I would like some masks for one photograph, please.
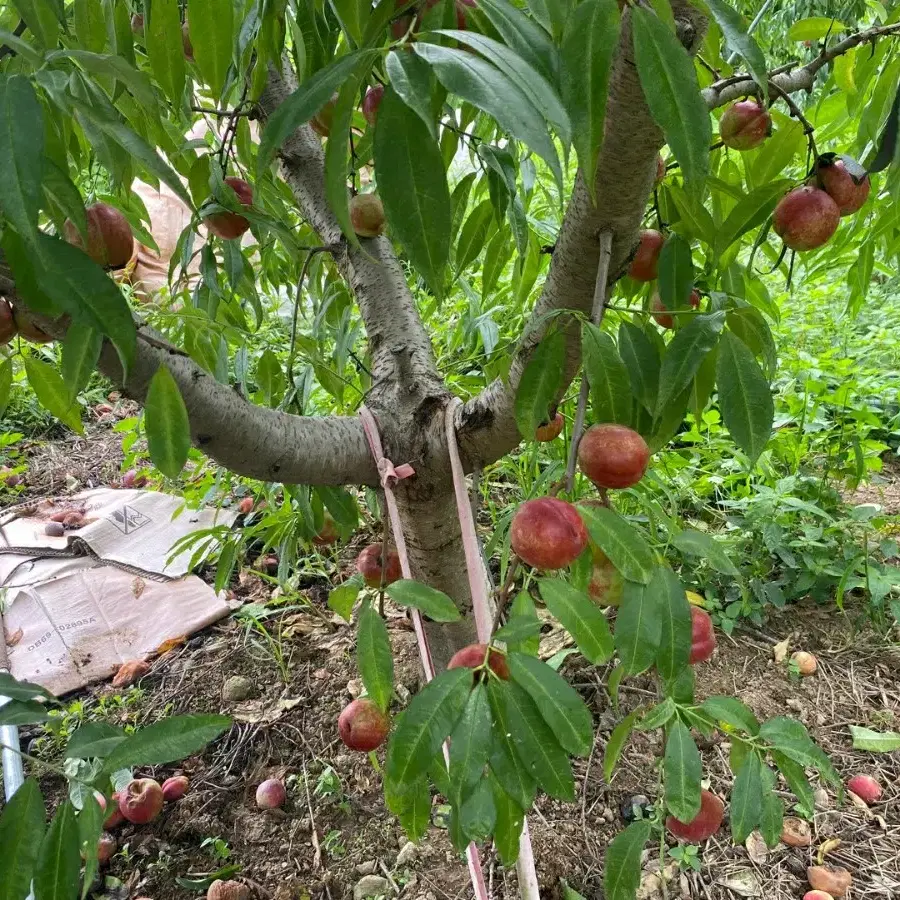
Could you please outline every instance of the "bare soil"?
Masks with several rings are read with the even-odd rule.
[[[302,590],[301,605],[267,620],[268,636],[231,617],[156,659],[149,674],[125,696],[104,683],[79,696],[88,716],[102,708],[113,724],[145,724],[172,713],[222,712],[235,717],[231,731],[201,754],[172,766],[145,772],[160,780],[178,772],[190,776],[191,790],[149,826],[118,828],[119,852],[105,872],[123,883],[108,896],[180,900],[201,895],[183,883],[230,864],[259,900],[349,898],[364,872],[385,876],[392,895],[413,900],[461,900],[472,896],[466,868],[441,827],[441,799],[435,800],[434,825],[419,847],[398,857],[406,841],[394,817],[384,809],[379,772],[364,754],[349,753],[336,736],[337,715],[358,689],[353,630],[326,607],[328,584],[323,579]],[[849,724],[884,730],[900,727],[900,651],[835,608],[798,605],[772,615],[763,633],[750,629],[731,638],[720,634],[717,655],[697,669],[699,698],[726,692],[744,700],[761,718],[788,714],[803,721],[845,778],[864,772],[876,776],[885,789],[883,799],[870,810],[821,789],[810,848],[794,849],[781,845],[763,855],[731,844],[727,827],[702,846],[699,872],[668,867],[668,896],[709,900],[758,897],[774,900],[803,897],[806,868],[827,843],[827,861],[848,868],[855,878],[851,897],[900,898],[900,752],[880,755],[852,750]],[[620,811],[634,794],[655,797],[659,737],[635,733],[610,784],[602,776],[602,753],[614,725],[633,708],[656,701],[650,678],[631,679],[620,686],[620,709],[615,712],[604,687],[607,673],[572,655],[561,670],[591,706],[598,728],[591,758],[575,762],[578,800],[570,806],[542,797],[529,818],[543,897],[562,898],[561,878],[589,900],[602,898],[603,855],[610,840],[624,825]],[[78,486],[114,478],[116,439],[86,449],[84,444],[33,455],[31,491],[63,486],[52,461],[61,459],[72,472],[72,451],[80,452]],[[418,689],[419,673],[414,637],[404,613],[389,608],[389,625],[395,650],[398,692],[402,701]],[[700,743],[711,789],[728,802],[732,783],[725,740]],[[820,670],[802,681],[774,659],[777,642],[816,653]],[[260,812],[254,803],[255,786],[272,775],[286,779],[289,800],[283,810]],[[490,847],[481,850],[493,898],[516,898],[515,874],[502,868]],[[235,588],[241,600],[273,603],[272,586],[246,574]],[[223,701],[222,686],[234,674],[251,679],[253,696],[240,702]],[[335,558],[335,580],[345,575],[367,537],[361,534]],[[653,851],[647,850],[644,900],[662,896]],[[560,634],[548,620],[542,644],[543,656],[561,648]],[[49,776],[42,781],[47,795],[59,794],[62,784]],[[216,859],[209,838],[219,838],[222,858]]]

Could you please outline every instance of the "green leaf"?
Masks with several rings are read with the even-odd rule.
[[[74,900],[79,894],[81,861],[79,849],[79,832],[74,808],[68,800],[59,806],[41,845],[37,863],[34,873],[33,889],[35,900]]]
[[[16,680],[9,674],[5,672],[0,672],[0,696],[16,700],[29,700],[41,698],[55,704],[59,703],[55,697],[40,685],[25,681]]]
[[[542,75],[520,56],[506,45],[475,31],[463,30],[441,30],[436,33],[449,36],[472,48],[489,60],[526,94],[534,106],[556,130],[564,144],[571,143],[572,129],[569,117],[554,88]]]
[[[48,212],[57,227],[57,232],[61,231],[65,218],[71,219],[85,243],[87,236],[87,227],[84,203],[79,191],[70,178],[68,174],[45,156],[42,188],[47,202]]]
[[[776,775],[768,766],[763,766],[761,771],[762,777],[762,790],[760,824],[760,831],[768,847],[774,847],[779,841],[783,830],[784,804],[781,798],[776,792]]]
[[[496,638],[505,642],[508,650],[537,656],[539,651],[541,623],[533,599],[528,591],[521,591],[516,594],[510,607],[508,624],[495,634]],[[515,623],[530,623],[531,627],[536,629],[531,636],[524,638],[513,638],[512,634],[501,638],[500,634]]]
[[[462,851],[470,841],[481,842],[488,838],[493,831],[496,820],[496,811],[491,786],[487,779],[483,779],[477,783],[471,794],[460,807],[455,807],[451,819],[450,831],[457,849]],[[453,817],[457,817],[458,832],[465,837],[461,840],[455,839]]]
[[[361,60],[369,60],[374,56],[372,51],[356,51],[333,60],[307,80],[281,104],[267,121],[261,135],[257,161],[258,178],[262,178],[264,172],[274,157],[276,152],[295,130],[312,119],[354,71]]]
[[[40,45],[45,48],[51,48],[55,46],[58,40],[60,21],[62,17],[58,14],[59,10],[54,9],[56,0],[13,0],[12,4],[18,11],[22,19],[27,25],[29,30],[35,37]]]
[[[716,238],[716,252],[721,256],[737,240],[745,234],[763,223],[770,216],[778,201],[786,192],[791,184],[783,179],[766,183],[742,197],[728,215],[718,232]]]
[[[392,233],[423,277],[437,298],[443,297],[444,275],[450,252],[451,214],[450,195],[439,145],[420,116],[388,85],[379,107],[375,130],[374,151],[378,189]],[[412,59],[419,59],[412,54],[402,54]]]
[[[620,722],[616,726],[611,733],[604,751],[603,768],[605,780],[610,783],[616,766],[620,758],[628,739],[633,731],[635,722],[641,713],[641,708],[634,710]]]
[[[12,700],[0,706],[0,725],[22,725],[42,723],[49,720],[48,710],[41,702]]]
[[[662,677],[667,680],[673,680],[688,664],[692,640],[692,623],[689,603],[680,579],[668,566],[662,566],[662,589],[659,601],[659,608],[661,623],[661,635],[660,644],[656,659],[656,667]]]
[[[662,129],[668,143],[680,165],[687,184],[701,185],[709,172],[709,148],[712,136],[709,111],[700,93],[693,61],[674,33],[653,11],[643,7],[632,9],[632,17],[636,65],[646,101],[653,118]]]
[[[840,785],[841,779],[825,752],[813,742],[806,728],[799,721],[786,717],[776,717],[763,723],[760,728],[759,737],[768,742],[771,746],[801,765],[812,767],[818,770],[822,776],[833,784]]]
[[[419,841],[426,833],[431,822],[432,802],[431,792],[426,777],[416,780],[414,787],[408,794],[406,803],[401,811],[397,813],[401,825],[408,839],[414,842]]]
[[[668,237],[660,253],[658,281],[659,296],[662,304],[667,310],[675,310],[688,307],[691,293],[694,287],[695,276],[690,243],[678,234],[673,234]]]
[[[106,43],[106,30],[103,7],[95,0],[74,0],[73,7],[73,15],[75,34],[77,41],[84,49],[98,53],[102,52]]]
[[[508,46],[551,84],[556,84],[558,79],[559,57],[557,51],[546,32],[524,11],[505,0],[484,0],[479,6]]]
[[[691,822],[699,812],[701,805],[701,792],[702,762],[700,754],[688,728],[677,718],[668,729],[664,761],[666,804],[671,813],[681,822]]]
[[[0,362],[0,417],[2,417],[6,410],[8,405],[12,386],[13,370],[11,357]]]
[[[801,812],[807,817],[812,818],[815,808],[815,798],[813,790],[805,774],[804,767],[784,754],[777,751],[772,751],[772,758],[779,770],[783,774],[791,789],[798,799]],[[733,748],[739,746],[747,746],[734,742]]]
[[[459,621],[461,617],[459,611],[450,597],[442,592],[414,580],[402,579],[387,586],[386,593],[397,603],[403,606],[415,608],[434,621],[439,622],[452,622]]]
[[[872,752],[892,752],[900,750],[900,733],[891,731],[885,732],[879,732],[860,726],[849,725],[852,739],[852,745],[854,749]]]
[[[649,668],[656,659],[661,640],[661,629],[660,606],[666,591],[665,568],[658,566],[649,584],[645,585],[630,581],[625,581],[621,604],[619,608],[614,635],[616,648],[625,673],[631,675],[639,674]]]
[[[547,419],[549,408],[557,399],[562,386],[563,370],[565,355],[565,335],[560,331],[554,330],[545,336],[532,353],[521,375],[514,403],[515,418],[521,435],[525,440],[533,440],[537,426]]]
[[[144,40],[152,71],[158,83],[175,106],[179,108],[185,84],[186,69],[181,20],[178,0],[153,0],[152,7],[147,3],[145,21]]]
[[[329,607],[347,622],[351,620],[353,607],[364,585],[364,581],[360,573],[355,573],[351,578],[331,591],[327,602]]]
[[[77,395],[87,384],[97,364],[102,346],[103,336],[93,328],[74,322],[67,331],[62,347],[62,379],[68,389],[70,401],[74,402]]]
[[[512,737],[510,716],[505,701],[505,686],[496,679],[488,679],[487,688],[492,717],[494,741],[489,760],[491,771],[503,788],[522,809],[529,809],[534,801],[536,786],[535,779],[530,768],[519,756]]]
[[[637,820],[616,836],[607,848],[604,867],[604,888],[606,900],[634,900],[641,879],[641,857],[643,849],[650,837],[651,823],[647,820]]]
[[[724,422],[736,444],[746,453],[753,466],[770,438],[774,417],[774,406],[769,383],[752,353],[743,342],[728,331],[722,335],[719,347],[716,376],[720,408]]]
[[[104,722],[88,722],[79,727],[71,736],[66,746],[65,758],[87,759],[98,757],[106,757],[121,743],[129,737],[124,730]]]
[[[255,381],[267,405],[274,406],[282,397],[286,388],[286,380],[278,357],[271,348],[266,348],[259,357],[256,364]]]
[[[789,40],[798,41],[817,41],[829,37],[833,37],[847,30],[847,26],[838,20],[831,17],[807,17],[794,22],[788,30],[787,36]]]
[[[358,664],[363,682],[370,698],[383,710],[387,711],[393,691],[394,677],[394,664],[389,635],[384,621],[370,603],[364,603],[359,616],[357,640],[357,652]]]
[[[765,58],[756,41],[750,34],[740,13],[723,0],[704,0],[705,4],[721,29],[728,47],[742,58],[754,80],[761,89],[764,100],[768,98],[768,69]]]
[[[741,339],[756,357],[761,358],[765,372],[770,377],[774,375],[777,365],[777,351],[770,327],[760,311],[753,307],[748,306],[728,311],[726,319],[729,331]]]
[[[704,710],[717,721],[743,731],[749,735],[754,736],[759,733],[759,722],[751,710],[742,702],[736,698],[728,696],[716,696],[708,697],[702,704]]]
[[[114,78],[127,88],[140,103],[151,110],[156,108],[157,100],[151,81],[146,74],[133,66],[120,56],[90,52],[78,49],[59,50],[51,55],[51,59],[62,58],[71,58],[84,69],[98,75]]]
[[[666,697],[665,699],[650,709],[640,720],[636,726],[637,730],[642,731],[648,731],[657,729],[667,724],[677,713],[677,707],[674,700],[670,697]]]
[[[585,323],[583,330],[582,349],[584,371],[590,384],[594,417],[597,422],[611,422],[628,425],[632,423],[632,402],[630,377],[611,336],[592,323]]]
[[[579,507],[578,510],[588,530],[592,542],[602,550],[625,579],[644,584],[649,583],[654,574],[656,562],[653,552],[640,533],[618,514],[606,507]]]
[[[454,252],[454,261],[457,272],[461,272],[481,254],[486,236],[494,215],[493,204],[487,199],[481,202],[469,215],[462,227]]]
[[[78,838],[84,865],[84,870],[82,874],[82,888],[80,894],[82,900],[88,895],[99,867],[98,852],[98,841],[102,832],[106,813],[100,806],[95,793],[85,786],[81,786],[82,790],[82,807],[77,817],[78,833]]]
[[[711,535],[691,529],[686,529],[675,536],[672,543],[683,553],[699,557],[706,560],[716,571],[740,580],[743,576],[731,560],[720,543]]]
[[[563,749],[574,755],[587,757],[593,745],[593,722],[590,711],[579,694],[555,671],[535,657],[512,652],[508,659],[511,679],[527,691]]]
[[[507,624],[497,630],[492,637],[496,641],[501,641],[509,645],[517,645],[529,642],[534,638],[539,637],[541,629],[540,620],[527,616],[512,616]]]
[[[445,738],[451,734],[465,707],[473,682],[473,671],[467,668],[457,668],[441,673],[415,696],[405,711],[399,716],[388,746],[386,761],[386,770],[389,780],[401,785],[409,784],[426,771]]]
[[[45,829],[45,815],[42,797],[37,781],[30,777],[18,789],[7,802],[0,816],[0,857],[3,861],[3,874],[0,880],[0,900],[21,900],[28,895]]]
[[[23,75],[0,75],[0,169],[3,173],[0,183],[0,210],[24,239],[37,228],[38,213],[41,203],[41,183],[43,175],[44,129],[43,111],[31,81]]]
[[[230,728],[232,723],[230,717],[219,715],[175,715],[138,730],[117,746],[106,759],[103,772],[114,772],[122,768],[134,768],[164,764],[181,760],[200,751]]]
[[[432,102],[432,88],[434,81],[430,66],[419,56],[401,49],[389,52],[385,62],[386,70],[390,80],[390,87],[421,120],[434,141],[438,140],[435,111]],[[383,107],[379,107],[379,118],[381,117]]]
[[[83,430],[80,415],[80,407],[71,400],[66,386],[58,372],[48,364],[32,356],[25,356],[24,365],[27,378],[40,404],[70,428],[80,434]]]
[[[486,689],[484,683],[477,683],[470,693],[463,713],[452,733],[450,743],[450,771],[451,793],[450,798],[454,805],[461,805],[464,799],[483,776],[483,772],[492,749],[492,726],[491,713]]]
[[[189,417],[177,383],[165,364],[159,366],[150,383],[144,409],[144,417],[149,453],[154,464],[165,476],[175,479],[180,474],[188,457],[191,444]]]
[[[221,96],[227,73],[231,61],[234,36],[234,5],[232,0],[187,0],[187,20],[190,24],[190,32],[198,39],[192,40],[193,52],[201,75],[212,90],[215,97]]]
[[[629,375],[633,394],[650,413],[655,409],[659,386],[660,358],[656,348],[643,330],[631,322],[623,321],[618,330],[618,349]]]
[[[730,803],[730,826],[734,843],[743,843],[752,831],[759,825],[762,808],[761,798],[762,794],[761,760],[757,752],[751,752],[736,773]]]
[[[413,47],[415,52],[431,64],[439,81],[450,91],[493,117],[501,128],[528,146],[549,165],[558,185],[562,185],[562,174],[557,154],[543,118],[523,91],[503,73],[484,60],[464,51],[416,41]]]
[[[613,643],[608,623],[602,611],[583,593],[577,590],[566,582],[558,579],[544,579],[540,581],[540,595],[547,607],[574,639],[580,651],[590,663],[597,665],[610,660],[613,650]]]
[[[655,413],[657,418],[661,417],[677,397],[689,387],[705,356],[716,346],[725,321],[725,312],[694,316],[689,323],[678,330],[668,346],[662,360],[659,381],[660,386]]]
[[[340,529],[355,530],[359,523],[359,508],[354,496],[346,488],[327,485],[319,485],[315,487],[315,491],[322,500],[325,507],[331,514]]]
[[[503,788],[495,776],[491,775],[490,781],[496,812],[496,820],[493,838],[493,842],[503,865],[509,867],[514,865],[519,855],[519,846],[525,818],[522,808]]]
[[[574,777],[568,757],[528,693],[515,682],[503,682],[499,686],[507,712],[511,740],[520,759],[526,766],[541,788],[551,797],[572,802],[575,797]]]
[[[603,139],[610,72],[614,56],[619,43],[620,17],[618,6],[614,0],[586,0],[573,9],[567,22],[560,52],[562,96],[572,124],[575,151],[590,194],[593,199],[597,164]]]

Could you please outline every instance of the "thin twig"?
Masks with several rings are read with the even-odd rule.
[[[295,358],[298,318],[302,289],[311,261],[316,254],[322,252],[331,252],[334,248],[330,245],[309,248],[301,270],[296,289],[292,320],[291,333],[287,370],[289,382],[289,386],[293,386],[294,382],[293,366]]]
[[[590,321],[597,326],[601,325],[606,309],[607,284],[612,244],[612,231],[604,231],[599,235],[600,254]],[[572,436],[566,473],[566,489],[570,494],[573,489],[578,446],[584,426],[589,387],[586,377],[583,372]]]

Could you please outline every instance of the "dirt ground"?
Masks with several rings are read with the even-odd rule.
[[[380,794],[380,776],[365,754],[350,754],[337,737],[337,715],[360,686],[354,660],[354,630],[326,608],[327,584],[316,581],[302,591],[301,603],[268,620],[268,638],[239,618],[226,619],[158,659],[126,701],[106,683],[82,695],[86,712],[102,707],[113,724],[145,724],[169,713],[223,712],[234,717],[232,730],[201,754],[174,766],[145,771],[159,780],[177,772],[189,775],[191,791],[149,826],[118,828],[119,851],[106,871],[122,883],[108,882],[106,896],[174,900],[200,896],[202,877],[224,866],[240,867],[236,875],[259,900],[350,899],[364,874],[381,875],[389,885],[387,895],[416,900],[461,900],[472,896],[464,861],[453,850],[441,823],[444,810],[436,800],[431,830],[418,848],[410,847]],[[833,790],[819,790],[811,848],[793,849],[780,845],[765,853],[731,845],[727,827],[701,847],[700,871],[669,869],[668,896],[712,900],[801,898],[806,888],[805,872],[824,843],[839,840],[826,859],[851,870],[854,880],[851,897],[900,898],[900,753],[875,754],[851,750],[849,724],[883,730],[900,728],[900,651],[868,630],[856,631],[852,609],[844,616],[832,608],[799,605],[774,614],[764,630],[719,637],[719,649],[711,661],[698,667],[698,697],[728,692],[744,700],[760,718],[789,714],[801,719],[844,776],[873,773],[885,788],[882,801],[869,810],[847,800],[839,807]],[[652,680],[640,677],[621,684],[619,712],[614,711],[604,688],[607,671],[589,666],[573,654],[560,669],[591,707],[598,728],[592,757],[575,762],[577,802],[569,805],[541,797],[529,820],[543,898],[562,898],[561,878],[589,900],[602,898],[603,855],[608,842],[624,826],[621,809],[635,793],[655,797],[659,736],[635,733],[610,784],[602,776],[602,752],[612,729],[624,714],[655,699]],[[85,445],[36,449],[32,456],[33,488],[49,494],[112,479],[116,467],[117,437],[105,442],[102,461],[90,450],[70,455]],[[413,632],[402,610],[388,610],[401,701],[417,690],[419,673]],[[731,785],[726,741],[701,743],[710,788],[728,802]],[[775,645],[786,638],[790,651],[803,648],[818,655],[818,674],[801,681],[773,658]],[[492,898],[516,898],[515,873],[503,869],[490,847],[481,850]],[[260,812],[254,803],[255,786],[270,775],[285,778],[289,798],[283,810]],[[235,589],[244,602],[270,603],[272,586],[246,575]],[[654,855],[647,851],[644,900],[662,896]],[[251,695],[243,700],[225,700],[222,687],[234,676],[245,676]],[[344,574],[368,536],[360,535],[340,553],[337,566]],[[559,635],[548,620],[541,648],[547,656],[560,649]],[[79,485],[51,474],[61,457]],[[61,786],[47,777],[43,783],[49,794]]]

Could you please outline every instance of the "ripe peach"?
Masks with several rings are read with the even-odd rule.
[[[107,863],[116,852],[118,848],[116,840],[111,834],[104,832],[98,840],[97,851],[98,862],[101,866]]]
[[[249,496],[242,498],[238,505],[238,509],[241,514],[246,515],[253,511],[254,503],[253,497]]]
[[[334,93],[331,98],[319,111],[312,119],[309,123],[313,130],[321,136],[326,138],[329,136],[331,127],[333,120],[334,110],[338,97],[337,93]]]
[[[376,543],[368,546],[358,555],[356,562],[356,567],[359,573],[363,575],[366,585],[373,588],[379,588],[382,583],[382,543]],[[395,550],[388,548],[387,553],[387,563],[385,567],[384,582],[387,586],[402,578],[399,556]]]
[[[384,231],[385,217],[382,202],[374,193],[356,194],[350,201],[350,216],[352,227],[358,236],[371,238],[376,237]]]
[[[564,418],[561,413],[557,413],[549,420],[539,425],[535,433],[535,439],[539,442],[548,442],[554,440],[562,432],[564,425]]]
[[[628,272],[631,278],[643,282],[654,281],[657,277],[660,252],[665,241],[664,237],[659,231],[651,229],[641,231],[639,245],[630,265]]]
[[[215,880],[209,887],[206,896],[207,900],[250,900],[250,890],[243,884],[236,881]]]
[[[148,778],[133,779],[119,795],[118,800],[119,808],[125,819],[135,824],[145,824],[153,820],[160,813],[164,801],[161,786],[155,780]]]
[[[65,240],[70,244],[84,250],[93,261],[105,268],[120,268],[128,263],[132,256],[134,248],[134,239],[130,224],[122,212],[108,204],[100,202],[88,207],[85,212],[87,223],[87,247],[85,247],[82,237],[74,223],[67,219],[63,229]]]
[[[163,782],[161,787],[164,801],[171,802],[179,800],[187,793],[189,786],[189,779],[183,775],[178,775],[169,778]]]
[[[771,134],[772,120],[768,112],[755,98],[734,103],[725,110],[720,121],[719,129],[721,141],[727,147],[741,151],[752,149],[759,146]]]
[[[834,900],[831,894],[830,894],[825,891],[817,890],[813,890],[804,894],[803,900]]]
[[[844,868],[828,865],[808,866],[807,873],[809,885],[814,889],[826,892],[836,898],[843,897],[847,892],[852,884],[852,874]]]
[[[138,476],[136,469],[130,469],[123,474],[121,481],[121,487],[128,489],[138,489],[143,487],[147,484],[147,480],[146,476]]]
[[[14,308],[13,313],[14,322],[18,333],[24,339],[33,343],[47,343],[51,342],[55,339],[40,328],[29,319]]]
[[[530,500],[522,504],[514,515],[510,530],[512,550],[527,564],[540,569],[558,569],[569,565],[583,552],[588,542],[587,531],[581,518],[574,506],[557,498],[545,497]]]
[[[0,297],[0,345],[4,345],[9,343],[17,333],[17,329],[12,308],[8,301],[4,298]]]
[[[808,676],[815,673],[818,665],[816,657],[811,653],[804,651],[797,651],[791,655],[791,660],[795,665],[800,674],[804,676]]]
[[[847,784],[848,789],[858,797],[868,804],[877,802],[882,797],[882,788],[878,781],[870,776],[864,775],[858,775],[851,778]]]
[[[673,816],[668,816],[666,820],[666,828],[674,836],[679,839],[694,843],[706,840],[718,831],[723,821],[724,809],[724,804],[719,797],[704,789],[701,793],[701,809],[695,818],[689,823],[682,823]]]
[[[447,667],[449,669],[462,667],[475,668],[481,667],[484,663],[488,648],[486,644],[476,643],[457,651],[451,659]],[[509,680],[509,671],[506,657],[501,653],[491,649],[488,664],[490,668],[500,679]]]
[[[673,316],[663,304],[657,291],[655,292],[652,299],[651,308],[653,312],[653,319],[663,328],[670,329],[674,327],[675,321]],[[697,309],[700,304],[701,298],[698,292],[695,290],[691,292],[689,300],[690,305],[693,309]]]
[[[650,449],[640,434],[626,426],[610,423],[593,425],[583,436],[578,447],[578,462],[583,473],[599,487],[610,489],[631,487],[640,481],[649,465]]]
[[[272,778],[264,781],[258,786],[255,797],[257,806],[261,809],[274,809],[279,808],[284,805],[286,798],[286,791],[283,782],[278,779]]]
[[[692,641],[689,661],[691,665],[706,661],[712,656],[716,646],[716,639],[712,621],[708,613],[704,610],[692,605],[690,609],[692,624]]]
[[[352,701],[341,713],[338,722],[339,735],[344,744],[351,749],[368,752],[375,749],[383,743],[390,729],[390,721],[387,715],[371,700],[364,698]]]
[[[126,820],[118,806],[120,794],[117,792],[112,794],[113,807],[103,824],[104,829],[111,830]]]
[[[212,214],[203,218],[209,232],[227,240],[239,238],[249,229],[250,223],[245,217],[233,212],[227,211]],[[231,176],[224,178],[224,183],[231,187],[241,205],[248,208],[252,206],[253,200],[253,189],[245,180]]]
[[[312,538],[312,543],[317,546],[328,546],[337,542],[339,535],[336,524],[332,516],[326,512],[324,516],[323,526],[317,535]]]
[[[378,84],[369,88],[363,100],[362,107],[362,112],[364,117],[370,126],[374,126],[377,119],[377,113],[385,91],[384,85]]]
[[[824,191],[810,185],[806,185],[795,189],[786,195],[777,205],[774,213],[773,226],[776,233],[781,237],[788,248],[799,251],[807,251],[823,246],[834,235],[840,221],[841,213],[837,203]]]
[[[621,603],[624,585],[624,578],[604,553],[596,548],[593,553],[592,572],[587,591],[589,595],[599,606],[608,607],[618,607]]]
[[[85,522],[84,516],[80,512],[75,511],[67,513],[62,522],[65,529],[70,530],[76,530],[84,526]]]
[[[871,188],[871,183],[867,174],[858,184],[845,166],[843,160],[837,159],[830,165],[819,164],[817,171],[819,184],[838,206],[842,217],[854,214],[865,204],[869,196]]]
[[[131,16],[131,29],[134,34],[139,37],[143,37],[144,33],[144,15],[136,13]]]

